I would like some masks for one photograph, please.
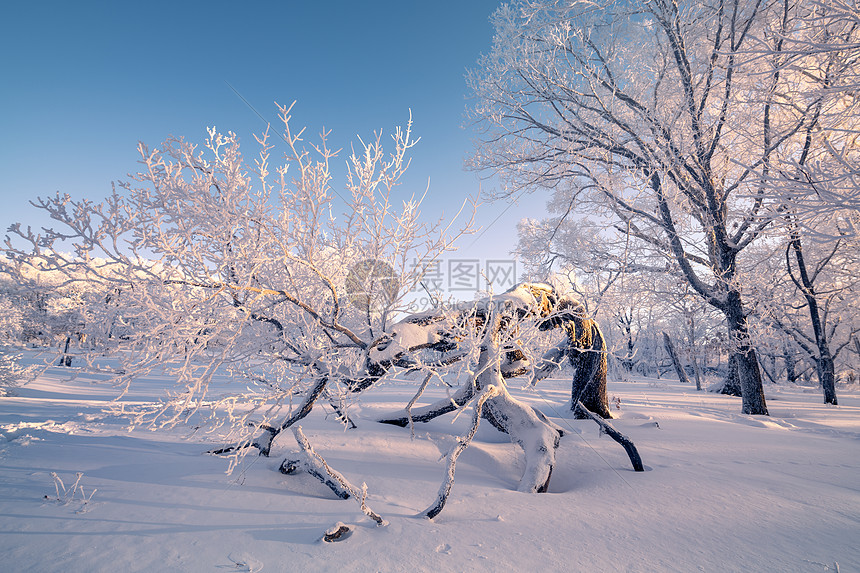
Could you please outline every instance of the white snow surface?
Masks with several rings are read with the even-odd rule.
[[[572,431],[561,440],[548,494],[526,494],[515,491],[524,465],[522,451],[485,422],[458,463],[453,491],[445,509],[433,520],[416,516],[433,501],[446,471],[443,456],[469,425],[471,415],[447,415],[411,430],[373,422],[378,416],[402,409],[416,389],[415,381],[392,381],[364,393],[350,412],[360,428],[347,431],[320,407],[300,424],[316,451],[353,484],[368,484],[367,504],[389,522],[381,528],[363,514],[355,500],[340,500],[310,475],[284,476],[276,471],[283,458],[298,449],[290,431],[278,438],[271,459],[250,454],[232,475],[226,475],[227,461],[203,452],[222,443],[217,436],[185,427],[163,433],[141,428],[128,432],[124,420],[103,412],[117,390],[89,375],[69,380],[63,369],[51,368],[39,379],[0,399],[0,549],[3,571],[76,572],[153,571],[410,571],[642,571],[860,572],[860,388],[840,386],[838,407],[824,406],[819,389],[783,385],[766,387],[770,417],[741,415],[740,399],[701,392],[676,382],[643,379],[609,383],[609,395],[620,400],[613,424],[636,443],[648,471],[634,473],[623,450],[591,421],[572,420],[566,409],[570,379],[543,380],[536,391],[519,389],[520,381],[511,381],[511,392]],[[140,379],[126,401],[154,400],[171,384],[165,379]],[[321,542],[323,534],[341,521],[354,533],[336,544]],[[73,496],[56,489],[52,471],[70,491],[79,471],[84,473]],[[428,389],[420,403],[429,403],[446,395],[440,388]]]

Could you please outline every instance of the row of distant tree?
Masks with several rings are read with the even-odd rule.
[[[674,366],[664,338],[668,336],[689,376],[697,385],[736,394],[740,389],[726,387],[730,350],[723,317],[690,291],[690,287],[662,269],[617,270],[604,264],[608,259],[606,250],[597,252],[550,242],[555,251],[573,253],[547,263],[540,236],[553,221],[526,221],[521,224],[520,254],[532,279],[563,271],[554,280],[573,290],[594,317],[602,323],[610,350],[610,375],[623,381],[633,374],[650,377],[675,376]],[[757,296],[751,322],[760,368],[766,382],[818,383],[818,352],[804,295],[791,278],[783,253],[776,249],[761,260],[744,284]],[[22,285],[4,276],[0,277],[0,335],[5,344],[57,348],[56,363],[71,364],[73,354],[87,348],[84,306],[88,297],[110,300],[112,294],[97,283],[64,284],[65,277],[55,271],[36,270],[37,264],[27,272],[31,280]],[[832,244],[812,242],[813,247],[829,247],[823,265],[819,264],[817,282],[824,292],[822,310],[833,359],[836,382],[851,383],[857,382],[860,351],[856,264],[835,255],[860,252],[853,235]],[[112,327],[104,331],[108,337],[121,336],[133,329],[118,311],[113,317]],[[574,239],[575,233],[600,234],[593,226],[583,223],[577,228],[567,223],[557,241]]]

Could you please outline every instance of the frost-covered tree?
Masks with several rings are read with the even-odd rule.
[[[860,326],[857,313],[859,299],[857,271],[860,266],[858,258],[858,236],[843,232],[841,239],[821,238],[839,234],[839,228],[847,229],[831,212],[822,217],[836,227],[825,233],[810,232],[807,228],[796,223],[796,218],[788,216],[784,226],[787,235],[768,242],[767,249],[761,249],[763,256],[770,253],[758,266],[757,277],[749,277],[751,290],[758,301],[755,314],[766,325],[773,326],[790,338],[792,347],[797,346],[814,365],[825,403],[837,404],[836,387],[837,370],[836,363],[839,356],[851,346],[853,336]],[[786,351],[786,360],[791,358]]]
[[[748,306],[738,274],[743,252],[768,227],[780,202],[768,185],[774,162],[801,154],[810,125],[819,123],[819,109],[833,105],[834,94],[825,90],[793,90],[805,77],[784,72],[785,37],[793,34],[806,14],[800,2],[668,2],[663,0],[580,2],[553,0],[525,0],[502,6],[494,16],[496,34],[492,48],[470,77],[476,98],[472,117],[484,131],[472,165],[501,175],[508,184],[507,194],[538,188],[548,189],[574,210],[595,204],[643,247],[666,259],[699,296],[724,314],[743,393],[744,413],[767,414],[754,345],[749,337]]]
[[[799,131],[802,145],[788,153],[778,152],[767,162],[753,166],[775,199],[769,207],[783,238],[778,249],[784,271],[775,273],[778,283],[785,285],[784,291],[761,300],[769,320],[794,339],[814,364],[826,403],[836,404],[835,381],[835,359],[850,341],[853,332],[852,309],[856,307],[855,277],[858,269],[856,237],[860,228],[860,202],[857,195],[856,178],[858,161],[857,139],[860,134],[857,89],[860,85],[860,13],[855,5],[838,0],[815,0],[795,6],[784,3],[781,27],[758,34],[756,46],[747,57],[768,61],[774,75],[785,78],[784,82],[773,81],[771,88],[775,97],[783,105],[812,105],[808,120]]]
[[[4,295],[0,297],[0,339],[3,343],[16,342],[20,341],[23,331],[23,313],[8,296]]]
[[[772,72],[785,80],[772,82],[769,88],[783,107],[812,104],[810,117],[801,130],[804,145],[790,153],[778,153],[768,162],[751,166],[767,183],[772,192],[783,200],[772,205],[777,212],[790,212],[793,225],[803,228],[808,235],[836,237],[859,232],[857,216],[860,212],[858,137],[860,133],[860,100],[856,91],[860,85],[860,13],[855,3],[841,0],[813,0],[796,4],[782,3],[782,24],[759,32],[747,56],[751,61],[767,61]]]
[[[297,380],[319,380],[334,371],[343,373],[364,367],[368,345],[390,325],[408,291],[428,261],[450,247],[453,239],[440,224],[428,225],[419,221],[419,200],[396,189],[409,165],[407,153],[414,143],[409,126],[392,134],[393,151],[386,156],[381,133],[349,155],[345,194],[332,187],[331,163],[336,154],[327,147],[327,132],[311,144],[290,129],[290,108],[281,107],[287,161],[274,167],[269,160],[277,140],[267,132],[259,138],[260,152],[252,164],[244,161],[236,135],[211,131],[203,149],[181,139],[171,139],[155,150],[140,143],[139,152],[144,169],[119,187],[101,204],[60,194],[37,203],[60,225],[39,234],[17,225],[11,229],[15,241],[7,239],[5,271],[23,281],[36,264],[64,278],[59,287],[86,284],[82,312],[87,336],[99,353],[123,348],[120,367],[123,383],[168,364],[185,390],[156,414],[165,423],[171,423],[207,395],[208,383],[217,368],[229,368],[274,390],[274,404],[290,398]],[[331,385],[331,399],[342,390]]]
[[[86,292],[100,287],[84,281],[69,281],[65,274],[45,267],[46,262],[38,256],[19,267],[19,272],[8,274],[0,272],[0,290],[13,308],[5,321],[14,321],[17,325],[14,338],[17,344],[26,343],[41,346],[58,345],[60,352],[59,364],[69,366],[72,361],[70,347],[73,341],[80,342],[84,339],[81,309]],[[0,261],[0,271],[10,268],[8,261]]]
[[[18,306],[7,296],[0,296],[0,397],[8,394],[10,389],[35,377],[37,370],[34,366],[25,367],[20,362],[21,355],[16,352],[16,347],[20,346],[23,329],[23,314]]]

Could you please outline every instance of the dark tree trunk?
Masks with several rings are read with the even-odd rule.
[[[740,383],[738,375],[737,361],[737,357],[734,353],[730,353],[728,362],[726,379],[720,393],[726,395],[741,397],[742,396]]]
[[[825,356],[820,356],[816,363],[818,377],[822,387],[824,395],[824,402],[828,404],[837,405],[838,403],[835,388],[835,370],[834,361],[829,352],[829,348],[824,347],[828,351]]]
[[[634,471],[644,471],[644,466],[637,449],[631,440],[626,436],[617,431],[612,425],[585,409],[581,402],[577,402],[578,411],[582,411],[585,415],[597,423],[601,427],[603,431],[624,448],[627,453],[633,467]]]
[[[783,357],[786,373],[787,380],[791,383],[796,383],[799,377],[796,368],[796,360],[795,353],[790,348],[786,341],[783,348]]]
[[[608,419],[612,418],[609,408],[607,393],[607,365],[606,346],[602,333],[596,323],[591,321],[591,344],[588,349],[580,350],[571,345],[569,352],[570,361],[576,370],[573,378],[571,393],[572,399],[571,408],[576,419],[584,419],[588,416],[577,411],[577,396],[587,409],[603,418]]]
[[[453,397],[442,399],[430,405],[413,409],[409,412],[405,411],[389,415],[376,421],[382,423],[396,425],[402,427],[407,427],[412,422],[427,422],[437,417],[453,411],[467,403],[474,395],[474,387],[470,384],[462,387],[455,393]]]
[[[664,346],[671,360],[677,374],[679,382],[688,384],[689,380],[677,352],[673,342],[666,332],[662,332]]]
[[[57,365],[60,366],[71,367],[72,363],[72,357],[69,353],[71,339],[71,335],[66,337],[64,349],[59,361]]]
[[[837,399],[835,389],[835,373],[834,362],[825,328],[825,321],[822,320],[814,287],[815,272],[811,277],[807,270],[799,234],[795,230],[786,252],[786,263],[790,274],[795,284],[802,292],[806,300],[816,344],[817,356],[813,356],[819,381],[824,393],[824,402],[833,405],[837,405]],[[792,271],[790,252],[794,253],[799,276],[795,277]]]
[[[768,415],[768,413],[757,356],[750,339],[747,320],[742,305],[739,292],[730,292],[726,306],[726,311],[729,333],[729,339],[733,344],[732,352],[736,360],[737,368],[737,376],[743,402],[742,407],[742,414]]]

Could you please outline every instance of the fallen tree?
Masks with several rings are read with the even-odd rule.
[[[465,310],[427,312],[406,317],[373,343],[368,351],[367,376],[346,382],[356,392],[366,391],[395,369],[431,371],[415,397],[404,410],[378,420],[383,423],[406,427],[418,422],[426,422],[474,403],[473,428],[448,454],[448,472],[436,503],[426,511],[431,518],[440,512],[450,491],[457,457],[469,445],[481,416],[523,449],[526,465],[518,490],[537,494],[547,491],[555,462],[555,451],[565,431],[542,413],[511,396],[505,382],[506,378],[531,372],[533,385],[560,366],[560,359],[566,355],[576,369],[572,384],[571,409],[576,417],[592,419],[627,452],[635,471],[643,471],[644,467],[634,443],[603,419],[609,417],[606,396],[605,342],[597,324],[585,316],[583,306],[573,299],[558,293],[548,285],[523,283],[500,295],[475,302]],[[431,375],[441,376],[440,371],[475,354],[465,344],[478,354],[470,382],[464,385],[450,398],[416,409],[411,408],[423,391]],[[280,426],[264,426],[265,438],[261,441],[251,441],[236,447],[256,447],[264,455],[269,455],[272,440],[310,412],[328,380],[323,378],[305,396],[296,412],[289,415]],[[560,327],[567,333],[566,340],[534,360],[534,349],[522,347],[522,331],[530,325],[540,331]],[[599,405],[598,411],[584,403],[584,397]],[[296,461],[285,460],[280,467],[296,467]],[[317,473],[310,472],[330,487],[329,482]],[[232,450],[227,448],[214,451],[224,453]],[[430,359],[428,351],[438,354]]]

